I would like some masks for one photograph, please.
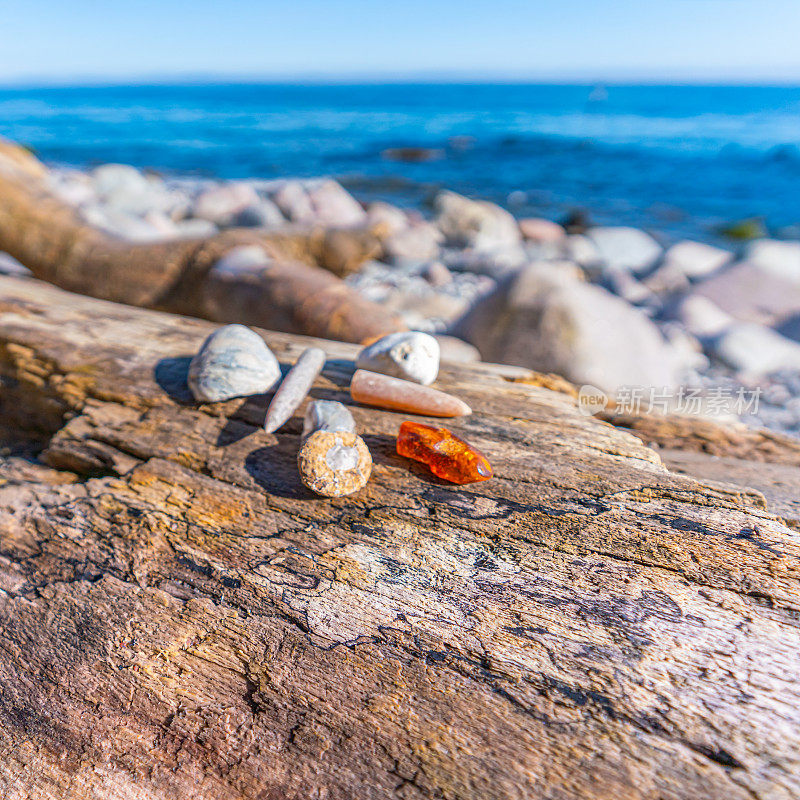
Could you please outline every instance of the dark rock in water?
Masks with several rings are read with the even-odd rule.
[[[762,218],[758,217],[754,217],[735,222],[727,225],[720,226],[717,231],[722,235],[732,240],[745,241],[759,238],[767,236],[768,232]]]
[[[583,234],[593,225],[587,211],[580,209],[572,209],[563,219],[560,223],[567,233],[574,234]]]
[[[445,151],[435,148],[415,147],[401,147],[397,148],[389,148],[382,151],[381,156],[386,160],[409,163],[421,163],[439,160],[445,157]]]
[[[449,331],[477,346],[484,359],[559,374],[578,384],[590,384],[612,393],[622,386],[665,387],[675,385],[677,378],[678,360],[655,326],[645,314],[601,288],[578,280],[566,271],[536,263],[501,281],[496,290],[482,299]]]

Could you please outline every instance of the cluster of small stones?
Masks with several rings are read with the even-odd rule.
[[[220,328],[208,337],[189,365],[188,384],[198,402],[216,402],[275,391],[266,413],[265,432],[274,433],[284,425],[305,400],[315,380],[324,368],[326,357],[324,350],[313,347],[306,349],[281,381],[277,359],[260,336],[245,326],[233,324]],[[370,366],[374,371],[357,369],[351,381],[350,393],[353,400],[382,408],[438,417],[457,416],[471,413],[469,407],[457,398],[427,386],[437,378],[439,367],[439,346],[436,340],[424,333],[410,331],[385,336],[364,348],[357,359],[358,366]],[[368,447],[356,431],[355,421],[347,408],[339,402],[316,400],[308,404],[297,462],[302,483],[317,494],[328,497],[339,497],[352,494],[365,486],[371,474],[372,460]],[[483,455],[477,463],[467,444],[446,431],[450,448],[456,442],[456,450],[438,450],[429,462],[435,475],[460,483],[491,478],[491,470]],[[464,465],[485,462],[486,466],[473,473],[464,471]]]
[[[518,345],[533,336],[557,338],[553,350],[568,348],[567,365],[592,365],[618,386],[645,385],[643,373],[658,387],[696,386],[708,397],[721,388],[728,394],[753,387],[762,388],[763,412],[742,415],[745,423],[800,433],[800,242],[760,238],[730,249],[682,240],[666,247],[646,232],[634,228],[594,226],[577,218],[564,226],[539,218],[515,218],[502,207],[443,191],[435,197],[432,218],[382,202],[361,203],[331,179],[298,179],[223,181],[165,178],[123,165],[106,164],[88,172],[69,169],[51,169],[51,187],[92,224],[122,239],[140,241],[209,235],[231,226],[276,229],[293,225],[339,227],[378,225],[387,232],[383,255],[345,280],[360,293],[402,316],[409,328],[434,334],[455,333],[481,350],[487,345],[485,331],[472,311],[485,306],[496,345],[481,355],[489,360],[517,364],[531,353]],[[579,303],[599,304],[598,314],[608,317],[621,332],[620,346],[609,347],[602,338],[582,330],[566,342],[566,328],[528,330],[531,314],[524,314],[538,280],[519,280],[506,295],[502,288],[511,275],[525,274],[532,266],[546,266],[566,283],[559,296],[579,318],[586,308]],[[0,272],[23,273],[22,267],[0,253]],[[516,193],[506,205],[518,210],[524,207],[524,193]],[[567,375],[575,384],[598,383],[589,376]],[[525,362],[524,366],[567,374],[564,370]],[[646,338],[656,344],[644,354],[640,343]],[[619,300],[634,314],[621,318]],[[382,369],[363,363],[361,368],[380,373]],[[651,367],[670,363],[670,370]],[[407,380],[401,371],[390,376]],[[647,327],[650,337],[637,335]]]

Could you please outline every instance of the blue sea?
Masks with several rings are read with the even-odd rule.
[[[540,215],[558,220],[574,209],[584,210],[595,223],[644,226],[667,240],[687,236],[715,242],[717,226],[744,218],[761,217],[777,235],[797,235],[800,224],[800,87],[645,86],[402,84],[380,85],[284,85],[251,83],[0,89],[0,134],[28,145],[48,163],[86,167],[109,161],[130,163],[164,173],[223,177],[336,176],[360,199],[382,198],[407,206],[424,206],[440,186],[501,203],[519,215]],[[428,147],[427,160],[408,163],[387,150]]]

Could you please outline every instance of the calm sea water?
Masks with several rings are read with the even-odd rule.
[[[715,225],[758,215],[774,230],[800,225],[800,88],[625,86],[607,86],[607,97],[587,86],[499,85],[362,85],[356,86],[216,85],[19,89],[0,90],[0,133],[31,146],[45,161],[84,167],[114,160],[167,172],[230,177],[337,176],[361,199],[381,197],[406,205],[424,204],[438,186],[509,205],[517,214],[541,214],[557,220],[572,208],[586,209],[596,222],[639,225],[672,238],[685,235],[713,240]],[[387,148],[426,147],[438,151],[435,159],[419,163],[398,162],[384,157]]]

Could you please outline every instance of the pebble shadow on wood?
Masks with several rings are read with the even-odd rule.
[[[443,368],[437,386],[467,401],[475,413],[447,424],[487,455],[496,475],[491,481],[459,487],[438,485],[390,452],[403,415],[351,405],[356,424],[375,454],[372,479],[357,495],[331,500],[310,495],[300,484],[294,464],[305,407],[276,435],[262,431],[265,400],[186,406],[173,378],[184,355],[195,351],[212,325],[83,298],[34,282],[0,277],[0,420],[41,437],[47,467],[29,463],[22,482],[13,456],[0,464],[0,795],[11,798],[366,798],[540,798],[789,799],[800,794],[799,537],[768,511],[760,493],[669,473],[653,450],[628,433],[578,413],[571,396],[502,377],[502,371],[478,364]],[[332,359],[353,359],[353,347],[268,332],[267,342],[282,362],[293,362],[308,345],[320,345]],[[347,380],[326,369],[311,394],[348,403]],[[234,422],[245,436],[219,438]],[[101,477],[86,476],[100,462]]]

